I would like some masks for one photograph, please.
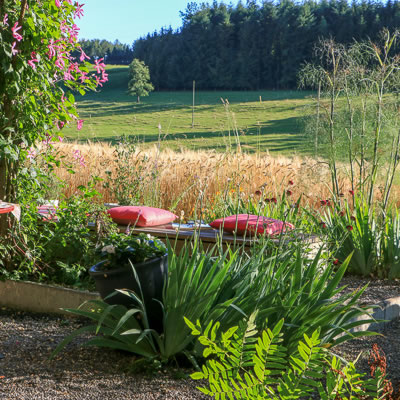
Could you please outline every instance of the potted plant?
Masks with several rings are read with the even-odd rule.
[[[90,268],[89,273],[95,281],[97,289],[103,299],[109,304],[120,304],[130,307],[135,306],[131,298],[121,293],[117,293],[114,289],[128,289],[134,291],[138,297],[143,299],[149,318],[149,323],[155,329],[159,330],[162,326],[162,306],[161,306],[163,287],[168,274],[167,249],[163,242],[149,235],[143,234],[135,235],[114,233],[105,238],[96,250],[102,260]]]

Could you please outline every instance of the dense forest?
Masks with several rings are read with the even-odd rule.
[[[190,89],[194,79],[199,89],[278,89],[295,88],[297,84],[297,73],[301,64],[312,58],[314,45],[321,38],[332,38],[341,43],[348,43],[354,40],[377,39],[380,31],[385,27],[391,30],[400,28],[400,0],[389,0],[385,3],[370,1],[353,2],[349,3],[345,0],[298,1],[288,0],[258,2],[253,0],[248,0],[246,4],[228,5],[215,1],[211,4],[190,2],[185,11],[181,12],[182,26],[177,30],[164,28],[135,41],[132,49],[124,48],[126,59],[135,57],[145,62],[150,68],[151,79],[156,89]],[[115,49],[110,49],[107,54],[107,62],[113,63],[112,55]]]
[[[106,62],[109,64],[127,65],[131,63],[133,59],[133,52],[131,46],[116,41],[113,43],[106,40],[101,40],[97,39],[91,40],[86,40],[84,39],[79,41],[82,48],[87,55],[91,57],[100,58],[104,57]]]

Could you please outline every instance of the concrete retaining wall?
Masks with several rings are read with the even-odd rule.
[[[68,314],[61,309],[63,308],[76,308],[84,302],[88,300],[99,299],[99,294],[86,291],[82,291],[30,282],[18,281],[9,281],[0,281],[0,306],[19,310],[42,313],[51,313]]]

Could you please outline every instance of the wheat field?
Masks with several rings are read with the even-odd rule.
[[[284,191],[290,190],[293,199],[301,198],[302,204],[318,207],[321,201],[331,198],[330,187],[330,173],[326,161],[308,158],[247,154],[239,152],[231,153],[219,153],[212,151],[184,151],[162,150],[156,147],[144,149],[136,148],[133,152],[121,157],[114,146],[104,143],[59,143],[54,148],[64,159],[66,163],[74,168],[75,174],[70,174],[66,166],[61,166],[55,172],[66,184],[62,193],[68,197],[77,192],[80,185],[86,186],[93,177],[99,177],[103,180],[96,183],[96,189],[101,193],[103,202],[117,202],[116,193],[124,185],[135,182],[131,191],[134,195],[138,194],[138,203],[172,210],[177,214],[182,213],[188,217],[192,216],[196,204],[201,199],[203,208],[212,208],[215,201],[223,192],[236,193],[244,197],[253,196],[258,190],[262,191],[264,197],[274,197],[279,198]],[[340,171],[340,187],[345,197],[349,197],[350,182],[343,167]],[[399,187],[395,186],[392,193],[392,198],[398,198]]]

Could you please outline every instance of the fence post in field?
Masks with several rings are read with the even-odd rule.
[[[193,81],[193,95],[192,112],[192,128],[194,128],[194,116],[195,100],[195,81]]]

